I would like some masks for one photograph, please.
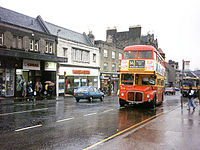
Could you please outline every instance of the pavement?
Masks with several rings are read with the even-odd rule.
[[[195,110],[191,109],[191,111],[187,110],[187,103],[184,104],[182,109],[180,105],[174,109],[163,113],[154,119],[130,131],[104,143],[98,147],[98,149],[107,150],[122,150],[120,149],[127,150],[165,150],[200,150],[199,140],[200,142],[200,107],[197,101],[196,106],[197,106]]]
[[[22,97],[15,97],[1,98],[0,101],[0,106],[3,105],[9,105],[23,103],[29,103],[35,101],[39,101],[37,102],[42,101],[43,101],[47,100],[45,101],[49,100],[47,101],[52,100],[54,101],[59,100],[63,100],[68,98],[69,97],[74,97],[71,95],[66,95],[65,98],[62,96],[58,97],[42,98],[37,98],[30,100],[25,99]]]

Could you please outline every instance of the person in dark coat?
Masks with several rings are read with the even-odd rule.
[[[188,110],[190,110],[190,103],[193,108],[193,110],[195,110],[195,106],[193,102],[194,96],[195,96],[195,92],[192,88],[192,85],[189,85],[190,88],[188,92]]]

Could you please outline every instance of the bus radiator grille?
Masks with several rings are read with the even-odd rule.
[[[142,100],[143,94],[140,92],[128,92],[128,100],[131,101],[141,102]]]

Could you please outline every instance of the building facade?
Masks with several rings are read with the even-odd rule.
[[[33,86],[33,90],[36,82],[41,82],[44,88],[45,81],[49,81],[56,82],[56,65],[59,61],[63,62],[66,60],[56,56],[57,50],[57,45],[56,41],[57,37],[50,34],[48,30],[43,25],[43,21],[41,17],[33,18],[10,10],[0,7],[0,67],[0,97],[22,96],[22,87],[25,81],[26,83],[32,80]]]
[[[49,29],[50,33],[58,37],[57,57],[67,58],[68,62],[66,63],[59,63],[58,69],[57,80],[58,78],[57,87],[57,96],[65,94],[73,94],[75,89],[82,86],[93,86],[99,88],[100,88],[100,65],[99,52],[99,48],[95,47],[88,37],[85,33],[81,34],[59,26],[46,22],[47,28]]]
[[[100,48],[100,67],[101,75],[100,80],[101,78],[101,82],[100,86],[103,91],[106,91],[108,86],[110,90],[107,92],[111,92],[116,93],[119,88],[120,79],[119,78],[119,74],[121,63],[123,53],[123,49],[119,48],[112,44],[107,42],[98,40],[99,41],[95,41],[95,45]],[[112,93],[107,93],[110,94]]]

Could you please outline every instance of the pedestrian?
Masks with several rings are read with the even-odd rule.
[[[195,92],[192,88],[192,86],[190,83],[189,88],[190,86],[188,93],[188,110],[190,110],[190,103],[193,108],[194,111],[195,109],[195,107],[193,101],[195,94],[194,96]]]
[[[36,82],[35,86],[36,96],[39,96],[40,85],[39,82]]]
[[[40,81],[39,84],[39,95],[41,98],[42,89],[43,87]]]
[[[25,99],[27,95],[27,86],[25,80],[22,87],[22,95],[24,98]]]
[[[29,98],[32,99],[33,93],[32,85],[32,81],[28,82],[27,88],[27,92],[28,98],[27,100],[29,101]]]

